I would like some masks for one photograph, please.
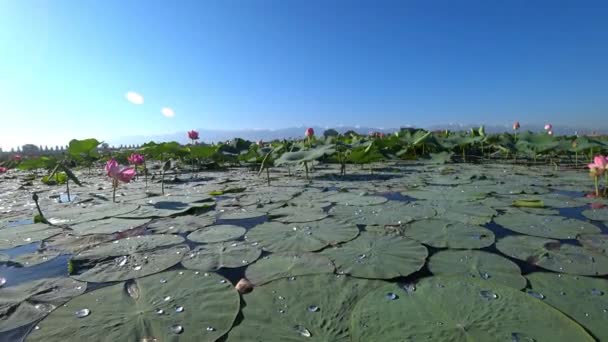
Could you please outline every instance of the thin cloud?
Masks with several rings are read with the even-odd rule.
[[[140,105],[144,103],[144,99],[142,95],[138,93],[131,91],[130,91],[125,94],[126,99],[130,102],[137,105]]]
[[[161,109],[161,113],[164,114],[162,115],[168,118],[171,118],[175,116],[175,113],[173,109],[168,107],[165,107]]]

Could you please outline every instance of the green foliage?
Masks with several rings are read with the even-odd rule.
[[[68,150],[68,154],[73,158],[77,159],[88,158],[96,158],[100,156],[97,151],[97,147],[102,143],[96,139],[90,138],[92,139],[88,139],[80,140],[74,139],[69,142]]]

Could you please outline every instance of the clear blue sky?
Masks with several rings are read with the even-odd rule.
[[[160,134],[196,128],[224,129],[275,128],[304,125],[357,125],[394,128],[404,124],[424,125],[449,122],[507,124],[514,120],[568,124],[587,123],[608,117],[608,1],[497,1],[485,0],[476,1],[236,0],[69,0],[0,0],[0,147],[26,143],[65,143],[74,137],[96,137],[107,140],[119,136]],[[145,97],[144,105],[135,105],[125,100],[126,91],[136,91]],[[162,116],[161,107],[171,107],[175,112],[173,119]]]

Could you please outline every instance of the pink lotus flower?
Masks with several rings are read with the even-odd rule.
[[[520,129],[520,125],[519,121],[515,121],[517,122],[514,122],[513,126],[513,130],[518,130]]]
[[[305,136],[309,138],[313,136],[314,136],[315,133],[313,128],[307,128],[305,132]]]
[[[0,175],[1,173],[5,173],[9,170],[5,167],[0,167]]]
[[[143,155],[135,153],[134,153],[126,159],[128,160],[130,164],[135,165],[141,165],[144,163],[145,159]]]
[[[549,123],[545,125],[544,128],[546,131],[551,131],[552,129],[552,125]]]
[[[261,147],[262,147],[264,143],[263,142],[262,140],[259,140],[257,143],[258,146]]]
[[[129,183],[136,174],[135,168],[127,168],[121,169],[117,161],[113,158],[106,163],[105,169],[109,177],[113,178],[114,181],[119,181],[125,183]]]
[[[195,131],[196,130],[192,130],[187,132],[188,136],[191,140],[198,140],[199,138],[199,132]]]
[[[594,157],[593,163],[588,164],[588,169],[589,167],[590,171],[595,173],[598,175],[600,175],[608,169],[608,158],[601,155],[598,155]]]
[[[18,162],[22,160],[22,156],[18,154],[17,154],[13,156],[13,160]]]

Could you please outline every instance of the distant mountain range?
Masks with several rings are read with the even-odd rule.
[[[300,138],[304,136],[305,127],[290,127],[276,130],[264,129],[236,130],[220,130],[198,129],[201,141],[208,143],[212,142],[225,141],[237,137],[252,141],[259,141],[257,140],[270,141],[275,139],[294,138]],[[146,136],[131,136],[107,140],[112,145],[123,145],[140,144],[151,141],[176,141],[182,143],[186,143],[190,142],[185,132],[176,132],[171,134]],[[355,126],[325,127],[313,126],[316,135],[322,135],[326,129],[332,128],[341,133],[351,130],[361,134],[367,134],[371,132],[375,132],[392,133],[399,130],[399,128],[379,128]],[[451,123],[449,124],[425,126],[419,127],[430,130],[443,130],[447,129],[453,131],[467,130],[479,127],[477,124],[459,124]],[[589,128],[577,128],[566,126],[556,126],[553,131],[557,135],[561,135],[565,134],[572,135],[576,133],[581,134],[589,134],[593,133],[593,129]],[[487,133],[498,133],[512,130],[511,125],[486,125],[485,129]],[[522,130],[533,129],[540,132],[543,128],[542,124],[531,125],[522,123]],[[608,129],[604,128],[596,133],[607,133]]]

